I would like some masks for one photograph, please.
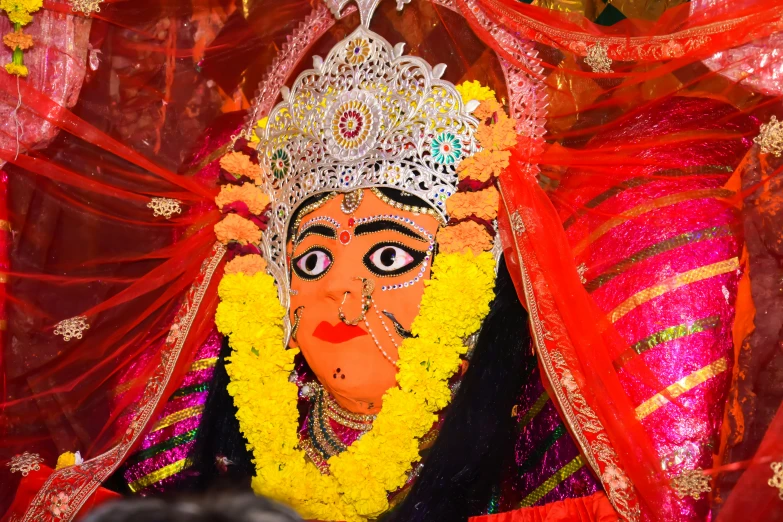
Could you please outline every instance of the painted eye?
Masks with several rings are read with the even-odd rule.
[[[303,279],[309,280],[313,280],[323,276],[332,264],[332,256],[330,252],[321,248],[312,248],[293,259],[293,269],[296,274]]]
[[[414,268],[419,265],[426,255],[426,253],[405,246],[399,243],[382,243],[375,246],[365,255],[363,260],[365,265],[370,271],[379,276],[395,276],[406,272]]]

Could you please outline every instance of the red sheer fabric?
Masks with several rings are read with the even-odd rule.
[[[469,518],[470,522],[616,522],[617,514],[603,492],[589,496],[575,499],[569,499],[533,508],[524,508],[514,511],[503,513]]]
[[[4,126],[0,152],[8,182],[8,219],[13,238],[6,287],[7,329],[2,349],[2,403],[0,407],[0,463],[26,451],[38,453],[51,466],[62,451],[81,451],[87,462],[47,483],[46,494],[59,494],[58,484],[75,488],[62,518],[72,518],[106,476],[113,471],[144,432],[210,329],[223,250],[216,247],[212,227],[220,217],[212,202],[226,137],[208,126],[223,114],[247,110],[262,79],[257,105],[266,109],[277,100],[278,88],[357,25],[356,13],[337,22],[318,1],[148,0],[106,2],[94,17],[90,36],[65,49],[41,37],[34,45],[50,53],[24,81],[0,74],[0,91],[9,114],[18,103],[22,127]],[[713,142],[720,166],[735,168],[747,150],[739,195],[721,197],[731,203],[747,202],[733,224],[764,237],[747,240],[750,265],[779,253],[780,168],[750,142],[773,114],[781,115],[777,92],[757,92],[740,76],[725,74],[751,63],[755,55],[728,53],[716,67],[701,60],[750,42],[769,54],[753,74],[774,74],[780,67],[779,52],[769,38],[782,30],[777,0],[717,1],[712,8],[692,9],[686,4],[667,11],[656,23],[628,20],[607,29],[581,17],[505,0],[458,0],[407,6],[398,14],[393,3],[382,3],[371,28],[433,63],[448,63],[446,78],[454,82],[476,79],[491,86],[522,113],[534,115],[520,129],[520,144],[502,181],[505,211],[500,224],[506,253],[524,303],[534,305],[544,322],[533,324],[541,357],[550,357],[549,379],[562,411],[588,407],[601,425],[572,423],[570,429],[621,515],[676,520],[680,506],[663,471],[653,432],[636,418],[639,401],[615,366],[632,345],[617,332],[598,301],[585,291],[564,224],[567,212],[610,220],[627,211],[591,205],[592,191],[640,177],[658,179],[666,169],[680,168],[692,142]],[[732,423],[723,443],[700,449],[699,455],[720,454],[726,459],[711,466],[714,477],[738,476],[687,517],[713,509],[727,520],[746,509],[747,491],[759,491],[759,518],[774,511],[771,462],[783,459],[775,430],[761,442],[780,403],[780,393],[765,384],[764,368],[781,364],[774,315],[775,278],[753,279],[767,267],[750,272],[757,331],[725,356],[735,364],[730,385],[749,401],[735,401],[747,423]],[[77,98],[66,101],[35,82],[37,71],[68,53],[86,57],[85,82]],[[639,390],[657,392],[674,407],[686,407],[690,401],[650,366],[631,362]],[[699,99],[668,119],[669,127],[649,118],[633,136],[616,132],[671,97]],[[0,508],[7,507],[21,478],[0,465]],[[89,329],[65,342],[59,322],[81,316]],[[699,189],[721,191],[712,174],[698,171],[685,178]],[[43,11],[81,22],[65,3],[47,2]],[[35,125],[59,129],[59,136],[48,146],[32,131]],[[153,197],[177,201],[180,212],[156,214]],[[50,497],[40,497],[36,514],[52,518]],[[715,119],[712,125],[677,125],[707,113]],[[523,53],[508,37],[516,34],[531,41]],[[306,21],[306,32],[313,40],[289,38]],[[716,205],[704,219],[725,215],[726,206]],[[523,93],[521,79],[539,89]],[[244,113],[230,114],[236,128]],[[596,59],[610,68],[596,73]]]

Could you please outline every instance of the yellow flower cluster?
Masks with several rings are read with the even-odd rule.
[[[482,85],[477,81],[467,81],[460,84],[455,87],[464,102],[466,103],[474,100],[480,102],[486,100],[495,98],[495,92],[489,88]]]
[[[0,9],[5,10],[10,20],[13,24],[26,25],[32,21],[32,13],[37,11],[41,8],[43,3],[42,0],[0,0]]]
[[[23,54],[24,50],[30,48],[33,44],[32,37],[22,32],[22,26],[32,22],[32,13],[38,11],[42,6],[42,0],[0,0],[0,10],[5,11],[10,21],[14,27],[14,32],[7,34],[3,37],[4,44],[12,49],[12,62],[5,64],[5,68],[8,73],[13,75],[26,77],[29,73],[28,69],[23,62]]]
[[[232,352],[227,369],[231,382],[228,389],[238,409],[237,417],[255,459],[256,473],[251,485],[256,492],[292,505],[306,519],[353,522],[375,518],[388,509],[388,494],[403,486],[413,463],[419,460],[418,440],[428,432],[437,418],[436,413],[448,404],[452,396],[447,383],[460,366],[460,355],[465,353],[464,338],[478,330],[494,295],[494,260],[491,254],[467,252],[437,255],[432,268],[432,279],[426,283],[419,314],[411,325],[415,337],[403,340],[399,352],[397,386],[383,396],[383,407],[369,432],[345,451],[329,460],[330,474],[323,476],[298,447],[297,386],[288,380],[297,350],[283,346],[283,319],[287,311],[279,304],[274,279],[261,271],[249,277],[241,272],[223,276],[219,288],[220,303],[216,315],[218,330],[229,336]]]

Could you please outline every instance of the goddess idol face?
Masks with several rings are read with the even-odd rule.
[[[338,194],[311,212],[298,216],[299,223],[288,242],[292,290],[290,316],[294,329],[291,344],[299,347],[318,380],[343,408],[356,413],[378,413],[383,394],[396,383],[398,348],[417,314],[424,289],[424,280],[429,279],[435,236],[439,223],[435,217],[395,208],[381,199],[381,194],[369,189],[347,194]]]

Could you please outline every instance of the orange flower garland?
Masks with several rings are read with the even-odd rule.
[[[251,183],[245,183],[240,186],[232,185],[224,185],[215,200],[219,208],[222,210],[224,206],[236,202],[240,202],[245,203],[252,214],[259,215],[262,213],[269,203],[269,196]]]
[[[248,276],[254,275],[257,273],[264,273],[266,270],[267,264],[263,257],[257,254],[248,254],[250,255],[238,256],[236,257],[225,265],[224,273],[229,274],[242,273]]]
[[[238,178],[243,176],[255,181],[260,180],[263,173],[262,167],[252,162],[250,157],[240,152],[230,152],[220,158],[220,166],[233,175]]]
[[[451,219],[461,220],[471,216],[490,221],[496,218],[499,205],[499,194],[497,190],[493,185],[486,189],[476,192],[458,192],[452,195],[447,201],[447,211]]]
[[[254,244],[259,242],[261,238],[261,231],[255,223],[236,214],[228,214],[222,221],[214,226],[214,230],[218,240],[225,244],[235,241],[243,245],[250,243]]]

